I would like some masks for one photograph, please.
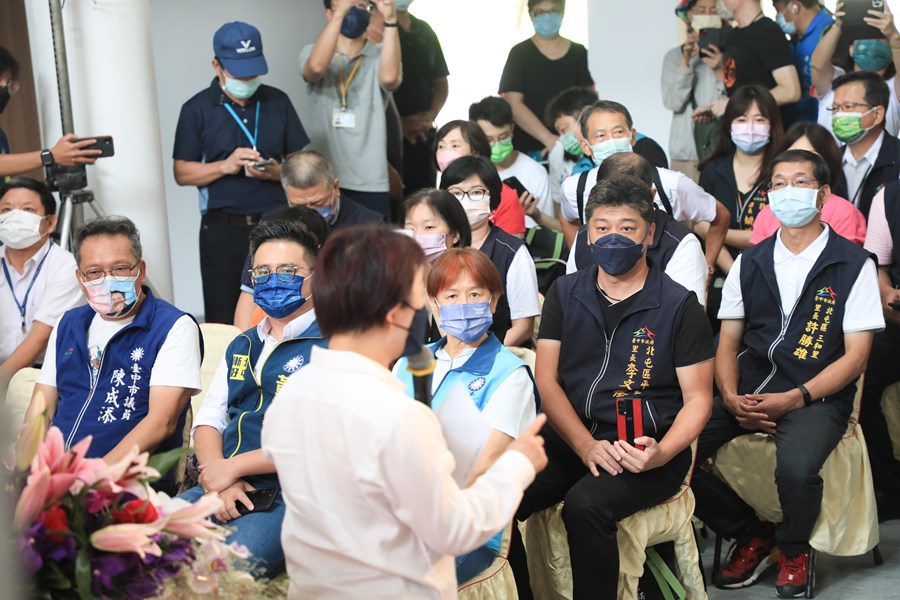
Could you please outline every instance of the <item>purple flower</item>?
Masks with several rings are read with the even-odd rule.
[[[21,532],[18,537],[17,544],[24,566],[33,573],[40,571],[43,566],[44,562],[41,551],[45,541],[45,533],[40,523],[36,523]]]

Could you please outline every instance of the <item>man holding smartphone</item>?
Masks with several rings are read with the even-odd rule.
[[[248,248],[248,235],[263,213],[283,205],[286,200],[280,184],[280,163],[285,155],[304,149],[309,140],[290,100],[284,92],[261,82],[268,70],[259,31],[248,23],[232,22],[224,25],[216,32],[213,42],[214,56],[212,63],[215,75],[209,87],[197,94],[183,105],[176,130],[173,154],[175,180],[180,185],[198,187],[201,213],[200,255],[206,322],[231,323],[238,299],[241,273]]]

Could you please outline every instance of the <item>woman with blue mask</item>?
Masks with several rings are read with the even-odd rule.
[[[489,468],[507,447],[536,416],[536,387],[529,367],[502,344],[489,330],[503,287],[499,273],[486,255],[472,248],[456,248],[445,251],[434,263],[428,277],[427,292],[434,312],[446,337],[429,346],[437,361],[432,381],[432,408],[438,409],[452,391],[461,385],[491,429],[490,435],[468,478],[467,486]],[[483,546],[456,558],[457,581],[461,585],[475,577],[490,565],[499,551],[502,536],[500,532]],[[412,378],[405,357],[394,366],[394,372],[406,385],[407,395],[413,396]]]
[[[823,35],[810,59],[812,79],[812,94],[819,100],[818,123],[832,132],[839,143],[847,143],[833,127],[835,115],[829,109],[834,106],[835,92],[832,83],[846,73],[866,71],[876,73],[884,79],[890,91],[890,100],[885,117],[885,132],[896,137],[900,131],[900,105],[898,101],[896,75],[897,68],[893,58],[893,50],[900,47],[900,35],[886,2],[883,13],[870,12],[871,16],[865,19],[866,24],[883,33],[883,38],[853,40],[843,58],[835,57],[843,34],[843,2],[838,2],[834,16],[835,22]]]
[[[528,0],[528,12],[534,27],[535,35],[513,47],[510,52],[501,77],[499,93],[512,106],[516,127],[513,142],[515,148],[537,160],[545,158],[553,148],[559,138],[541,120],[548,102],[559,93],[573,86],[593,88],[594,82],[588,70],[587,48],[560,35],[565,8],[565,0]]]

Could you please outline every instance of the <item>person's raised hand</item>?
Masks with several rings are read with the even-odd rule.
[[[236,482],[239,478],[232,467],[228,459],[222,458],[203,464],[199,467],[201,472],[198,481],[206,492],[221,492]]]
[[[843,23],[843,19],[846,15],[844,10],[845,4],[842,0],[836,3],[836,8],[833,14],[834,22],[833,26],[839,29],[841,28]]]
[[[900,46],[900,34],[895,24],[893,16],[886,2],[884,2],[884,12],[872,10],[867,11],[868,16],[863,19],[866,24],[877,29],[883,34],[890,46],[895,47]]]
[[[385,22],[392,23],[397,23],[397,14],[394,0],[373,0],[378,10],[384,18]]]
[[[893,308],[892,304],[896,305],[900,305],[900,289],[890,289],[881,294],[883,310],[885,318],[894,323],[900,325],[900,310]]]
[[[220,163],[220,168],[223,174],[228,175],[237,175],[248,163],[262,160],[262,156],[255,149],[244,147],[239,147],[233,151],[231,155]]]
[[[544,439],[540,435],[540,431],[546,421],[546,415],[541,412],[533,422],[520,433],[519,437],[508,446],[508,450],[512,450],[520,452],[530,461],[536,472],[542,471],[546,466],[548,461],[544,447]]]
[[[526,215],[533,218],[540,212],[537,206],[537,200],[531,193],[526,191],[519,198],[520,203]]]
[[[720,70],[723,66],[723,60],[724,56],[721,50],[716,46],[711,44],[706,48],[699,49],[699,54],[701,59],[708,67],[714,71]]]
[[[219,497],[224,503],[222,508],[214,514],[220,522],[224,523],[242,516],[237,508],[237,502],[243,504],[248,510],[252,510],[254,506],[250,500],[246,493],[255,489],[252,485],[243,480],[240,480],[219,493]]]
[[[359,3],[359,0],[332,0],[331,7],[332,13],[334,18],[342,19],[353,7]]]
[[[53,156],[54,163],[68,167],[77,165],[94,164],[98,155],[102,153],[100,149],[85,150],[86,147],[96,143],[96,139],[87,139],[76,141],[77,137],[75,134],[67,134],[58,140],[58,141],[50,150]]]
[[[623,468],[620,464],[622,457],[618,450],[609,442],[605,440],[589,440],[583,444],[578,450],[577,454],[595,477],[599,477],[600,473],[598,466],[611,475],[615,476],[623,472]]]
[[[624,468],[633,473],[641,473],[658,467],[664,464],[665,458],[662,449],[654,438],[647,436],[642,436],[634,439],[635,444],[644,446],[643,451],[625,441],[619,440],[612,444],[622,457],[620,463]]]

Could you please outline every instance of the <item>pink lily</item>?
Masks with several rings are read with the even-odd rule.
[[[17,502],[14,515],[14,527],[18,530],[25,528],[32,523],[46,504],[46,500],[51,484],[51,473],[47,467],[31,475]]]
[[[96,482],[98,472],[106,465],[102,459],[86,459],[85,455],[91,443],[91,436],[86,437],[67,452],[64,447],[63,435],[57,427],[51,427],[48,431],[45,439],[31,463],[31,474],[41,471],[44,467],[49,468],[51,475],[51,486],[45,504],[59,499],[77,483],[74,493],[78,492],[83,485],[91,485]]]
[[[208,520],[209,516],[220,510],[223,504],[217,493],[213,492],[202,497],[196,502],[192,504],[178,499],[171,499],[163,509],[166,515],[163,530],[181,537],[194,538],[208,538],[223,541],[228,534],[228,530]]]
[[[93,547],[106,552],[137,552],[143,559],[147,554],[162,556],[162,550],[151,537],[160,532],[161,521],[148,524],[137,524],[131,523],[110,525],[95,532],[89,537]]]
[[[40,393],[34,398],[39,411],[26,422],[19,435],[16,448],[16,469],[21,472],[25,471],[31,463],[45,437],[48,425],[44,395]]]
[[[106,466],[98,475],[98,480],[103,482],[97,489],[108,489],[114,492],[129,492],[141,498],[147,498],[151,493],[151,489],[143,482],[147,477],[159,477],[158,471],[146,465],[150,455],[146,452],[141,453],[138,446],[134,445],[125,456],[116,463]],[[151,498],[155,502],[155,498]]]

